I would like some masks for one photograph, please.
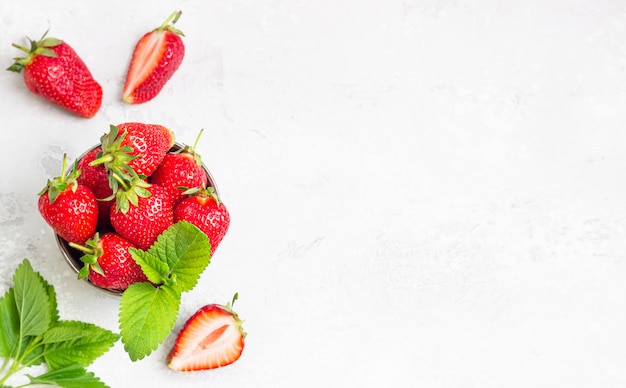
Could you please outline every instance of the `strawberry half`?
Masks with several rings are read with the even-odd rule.
[[[13,46],[27,53],[26,57],[14,58],[15,62],[7,69],[19,73],[23,71],[24,82],[28,89],[33,93],[42,97],[48,101],[69,111],[79,116],[87,118],[93,117],[100,108],[102,101],[102,88],[95,80],[84,62],[68,44],[56,38],[46,37],[47,31],[39,41],[30,40],[30,49],[13,43]]]
[[[174,345],[167,358],[167,366],[174,370],[183,372],[213,369],[231,364],[239,359],[243,351],[246,334],[242,327],[242,322],[237,314],[232,309],[232,305],[237,298],[236,293],[231,303],[225,306],[216,304],[209,304],[199,309],[186,323],[178,335]]]
[[[84,253],[80,260],[85,264],[79,273],[78,278],[80,279],[88,277],[89,281],[95,285],[102,288],[122,291],[135,282],[142,282],[148,280],[141,268],[133,258],[129,251],[129,248],[136,248],[133,244],[116,233],[110,232],[100,236],[97,232],[93,238],[88,240],[84,246],[80,246],[76,244],[70,243],[70,246]]]
[[[176,11],[159,27],[143,35],[137,43],[134,50],[127,74],[123,94],[123,101],[130,104],[135,104],[147,102],[157,96],[167,82],[173,75],[179,67],[184,57],[185,48],[181,38],[184,34],[173,26],[181,16],[182,11]]]
[[[96,198],[92,191],[77,182],[80,171],[75,168],[66,177],[66,156],[64,154],[61,175],[48,182],[44,188],[39,192],[38,209],[43,218],[58,235],[67,241],[79,244],[83,244],[95,234],[98,218],[98,207]]]

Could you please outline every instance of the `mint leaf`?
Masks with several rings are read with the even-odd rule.
[[[40,275],[34,271],[29,261],[26,258],[17,268],[13,278],[14,286],[15,301],[19,315],[19,324],[21,336],[38,336],[43,334],[48,328],[52,320],[51,312],[52,310],[48,292],[48,284],[43,281]]]
[[[0,300],[0,357],[8,358],[12,356],[19,339],[19,314],[15,301],[13,288],[10,288]]]
[[[181,297],[181,293],[177,288],[165,285],[157,288],[146,282],[133,283],[126,289],[121,298],[119,316],[121,338],[125,349],[133,362],[150,354],[162,343],[172,330],[176,321]]]
[[[206,235],[199,229],[195,226],[185,221],[180,221],[170,227],[160,235],[155,243],[147,252],[156,257],[161,261],[166,263],[170,269],[170,276],[176,283],[182,292],[189,291],[195,287],[200,276],[210,262],[211,252],[210,244]]]
[[[149,281],[155,284],[164,284],[169,275],[169,268],[166,262],[162,261],[157,257],[148,252],[133,248],[129,248],[129,252],[133,258],[140,266],[142,270],[147,277]]]
[[[51,371],[35,377],[27,375],[31,384],[51,385],[69,388],[108,388],[108,386],[92,373],[87,371],[80,365],[75,364],[63,368]]]
[[[110,331],[90,323],[75,321],[61,321],[54,325],[43,335],[44,353],[44,358],[50,369],[56,369],[75,364],[86,366],[90,365],[94,360],[103,354],[112,347],[114,343],[118,340],[119,336]]]
[[[0,370],[0,388],[4,388],[7,380],[25,368],[46,362],[50,372],[37,377],[27,375],[31,382],[22,386],[37,384],[52,385],[66,387],[107,387],[91,373],[86,372],[80,364],[86,365],[110,348],[119,336],[96,325],[74,321],[60,321],[55,290],[40,274],[34,271],[28,259],[24,259],[13,275],[13,286],[0,299],[0,357],[6,358]]]
[[[40,273],[36,272],[35,273],[43,284],[46,289],[48,296],[49,305],[50,317],[52,323],[59,321],[60,317],[59,318],[58,306],[56,296],[56,292],[53,286],[46,281],[41,275]]]

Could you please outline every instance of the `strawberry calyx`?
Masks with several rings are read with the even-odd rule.
[[[239,330],[243,338],[247,337],[247,333],[243,330],[242,324],[243,326],[244,321],[240,319],[238,314],[233,310],[233,307],[235,302],[238,298],[238,292],[236,292],[233,296],[232,300],[229,303],[224,306],[220,306],[221,308],[232,315],[234,319],[236,328]]]
[[[207,187],[204,184],[202,187],[186,188],[181,188],[184,190],[183,195],[191,197],[200,197],[208,199],[213,199],[218,206],[221,202],[221,201],[214,187],[211,186]]]
[[[104,252],[100,245],[100,240],[99,233],[96,233],[91,239],[87,240],[84,246],[71,242],[70,241],[69,246],[83,253],[83,256],[80,258],[84,265],[78,273],[78,278],[83,279],[89,275],[90,269],[103,276],[106,276],[98,262],[98,258],[102,256]]]
[[[24,57],[17,57],[12,59],[15,61],[7,70],[19,73],[32,61],[35,56],[40,55],[51,57],[57,57],[56,53],[50,48],[57,46],[63,42],[62,40],[50,37],[46,37],[49,31],[47,30],[38,41],[27,38],[30,43],[30,48],[29,48],[13,43],[12,46],[21,50],[28,54]]]
[[[175,27],[174,26],[174,25],[178,20],[182,14],[182,11],[178,10],[180,11],[175,11],[166,19],[162,25],[154,29],[153,31],[157,32],[158,31],[169,31],[176,34],[183,36],[185,36],[183,32]]]
[[[139,156],[137,155],[132,155],[133,148],[127,145],[121,146],[126,136],[127,131],[120,133],[119,128],[114,125],[110,125],[110,133],[102,135],[100,139],[102,151],[97,154],[95,159],[90,164],[91,166],[104,165],[108,175],[109,184],[113,192],[113,197],[121,184],[126,190],[134,179],[142,179],[146,177],[137,174],[128,163]]]
[[[61,174],[51,180],[48,180],[45,186],[38,194],[38,196],[44,195],[47,192],[49,203],[54,203],[60,194],[70,188],[72,192],[76,192],[78,185],[78,177],[80,176],[81,170],[77,169],[77,161],[74,162],[72,170],[69,174],[66,174],[67,166],[67,156],[65,153],[63,156],[62,169]]]
[[[177,150],[169,152],[172,154],[188,154],[193,158],[197,165],[201,166],[202,162],[201,155],[196,152],[199,141],[204,129],[201,129],[198,134],[195,141],[193,146],[185,145]]]
[[[117,188],[114,192],[115,196],[115,207],[116,211],[126,214],[129,210],[131,205],[134,206],[138,206],[138,202],[139,198],[146,198],[150,197],[151,193],[148,189],[152,185],[142,179],[138,178],[135,178],[129,181],[122,179],[118,182]]]

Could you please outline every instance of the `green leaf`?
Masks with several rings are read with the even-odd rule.
[[[22,336],[38,336],[43,334],[48,328],[52,319],[52,311],[50,298],[48,292],[49,285],[43,281],[41,276],[34,271],[29,261],[26,258],[17,268],[13,277],[15,298],[17,309],[19,313],[19,323],[20,331]]]
[[[108,386],[92,373],[87,371],[80,365],[75,364],[63,368],[51,371],[35,377],[27,375],[31,384],[51,385],[69,388],[108,388]]]
[[[17,348],[20,336],[19,329],[19,313],[15,302],[13,289],[11,287],[0,300],[0,357],[8,358],[15,357],[19,354],[23,354],[24,351],[30,344],[35,337],[29,337],[22,340],[21,347],[18,352]],[[44,361],[39,358],[43,350],[42,346],[36,346],[29,354],[25,355],[23,362],[32,365],[38,365]]]
[[[61,321],[54,325],[43,335],[44,355],[46,362],[51,369],[56,369],[75,364],[86,366],[90,365],[94,360],[110,349],[119,338],[117,334],[90,323],[75,321]]]
[[[140,266],[142,270],[150,282],[158,285],[164,283],[169,274],[169,268],[167,264],[148,252],[134,248],[129,248],[129,252],[133,258]]]
[[[19,339],[19,314],[15,301],[13,288],[10,288],[0,300],[0,357],[8,358],[12,356]]]
[[[173,328],[177,318],[182,293],[177,288],[164,285],[157,288],[146,282],[133,283],[123,294],[120,303],[119,317],[121,338],[125,349],[132,361],[139,360],[152,353],[166,338]]]
[[[51,323],[58,322],[60,318],[59,316],[58,305],[56,296],[56,292],[53,286],[46,281],[39,272],[35,272],[36,276],[37,276],[44,286],[48,295],[49,306],[50,316]]]
[[[188,291],[194,288],[200,276],[210,262],[211,254],[211,250],[209,241],[206,235],[199,229],[195,226],[185,221],[179,221],[170,227],[159,236],[156,243],[147,251],[163,262],[167,263],[170,270],[171,277],[175,279],[178,286],[182,292]]]

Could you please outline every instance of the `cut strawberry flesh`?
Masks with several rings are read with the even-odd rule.
[[[136,88],[146,80],[158,65],[166,50],[166,32],[157,30],[149,33],[143,37],[137,44],[128,73],[123,92],[124,101],[130,102],[127,99],[132,99],[132,95]]]
[[[216,368],[231,364],[239,358],[244,347],[243,337],[238,324],[232,315],[219,310],[201,312],[190,319],[177,338],[176,344],[170,355],[168,366],[176,371],[190,371]]]

